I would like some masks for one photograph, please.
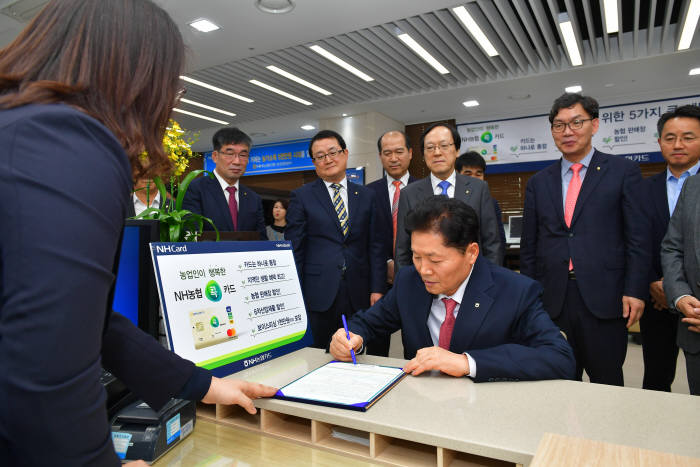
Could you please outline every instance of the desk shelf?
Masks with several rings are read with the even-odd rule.
[[[200,403],[197,407],[197,416],[224,425],[228,425],[269,436],[279,438],[372,462],[395,466],[422,466],[453,467],[484,466],[493,467],[512,466],[516,464],[420,443],[395,437],[354,429],[265,409],[258,409],[258,414],[250,415],[240,406],[210,405]]]

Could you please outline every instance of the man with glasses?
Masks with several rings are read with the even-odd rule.
[[[421,201],[433,195],[442,195],[463,201],[477,212],[479,223],[479,243],[481,254],[495,264],[502,265],[504,254],[504,247],[500,239],[498,224],[494,208],[494,204],[487,185],[484,181],[459,174],[455,171],[455,162],[462,142],[456,128],[440,123],[429,126],[422,135],[420,140],[425,162],[431,172],[430,176],[409,185],[402,193],[399,203],[397,221],[395,268],[411,265],[413,261],[410,238],[405,228],[405,219],[409,212]]]
[[[214,172],[215,178],[204,176],[193,181],[188,188],[183,203],[183,208],[211,219],[219,231],[259,231],[261,240],[267,240],[266,229],[261,198],[249,188],[239,183],[239,179],[243,176],[247,167],[252,140],[247,134],[234,127],[226,127],[219,130],[214,134],[212,159],[216,165]],[[204,223],[204,230],[213,230],[210,224]]]
[[[341,135],[331,130],[322,130],[313,137],[309,146],[309,154],[313,161],[319,179],[292,191],[287,216],[286,239],[292,242],[297,269],[306,305],[309,324],[316,348],[326,348],[334,331],[342,326],[341,314],[349,318],[358,310],[366,308],[375,303],[384,293],[386,284],[386,260],[383,254],[383,240],[374,227],[377,209],[373,191],[365,187],[348,181],[346,177],[348,154],[345,142]]]
[[[650,259],[648,241],[648,224],[643,208],[642,176],[637,164],[622,157],[601,153],[592,147],[592,138],[599,128],[598,103],[591,97],[567,93],[556,99],[549,115],[554,141],[563,158],[534,175],[527,183],[521,243],[521,272],[541,282],[544,287],[543,300],[544,306],[556,324],[565,332],[577,360],[577,379],[581,380],[584,369],[593,383],[623,385],[622,365],[627,352],[627,329],[641,317],[648,292]]]

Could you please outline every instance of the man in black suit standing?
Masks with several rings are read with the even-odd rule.
[[[492,198],[486,183],[475,178],[458,174],[455,169],[455,163],[461,143],[460,135],[454,127],[439,123],[429,126],[422,135],[420,143],[426,164],[431,172],[429,176],[412,184],[405,189],[399,201],[396,242],[395,268],[412,265],[412,254],[409,234],[405,230],[404,222],[407,215],[421,201],[431,196],[440,195],[458,199],[472,207],[477,213],[480,229],[479,246],[483,256],[495,264],[503,264],[504,250],[499,237],[498,226]]]
[[[374,227],[384,242],[384,258],[387,264],[387,283],[392,285],[394,276],[394,252],[397,223],[398,207],[401,191],[410,183],[417,180],[409,174],[408,170],[412,156],[412,151],[407,135],[402,131],[388,131],[380,136],[377,143],[380,160],[386,175],[366,186],[375,191],[375,200],[377,204],[377,221]],[[373,341],[368,347],[367,352],[373,355],[388,356],[390,340],[390,335],[385,335]]]
[[[220,231],[258,231],[262,240],[267,240],[266,229],[261,198],[253,190],[238,182],[246,171],[252,141],[249,136],[237,128],[227,127],[219,130],[214,134],[212,159],[216,165],[213,178],[205,176],[194,180],[187,189],[182,208],[211,219]],[[210,224],[204,223],[204,230],[213,230]]]
[[[641,318],[649,285],[648,276],[650,262],[647,221],[643,207],[642,177],[637,164],[622,157],[601,153],[592,147],[592,138],[599,126],[597,101],[591,97],[566,93],[555,100],[549,115],[554,142],[562,154],[562,158],[536,174],[528,182],[525,197],[521,246],[521,272],[541,282],[544,287],[543,302],[552,319],[566,334],[577,360],[577,379],[581,380],[584,368],[592,382],[623,386],[622,366],[627,353],[627,328]]]
[[[665,170],[645,180],[645,191],[651,198],[645,205],[650,224],[652,262],[649,280],[650,299],[646,304],[645,311],[640,321],[644,366],[643,388],[670,392],[676,369],[678,352],[677,339],[678,315],[668,308],[668,302],[663,289],[663,274],[660,257],[661,243],[668,228],[669,220],[675,208],[683,185],[686,179],[698,172],[700,156],[700,144],[684,144],[682,138],[676,138],[677,133],[681,135],[689,129],[696,129],[700,124],[700,107],[688,105],[679,107],[662,115],[657,124],[661,153],[667,163]]]

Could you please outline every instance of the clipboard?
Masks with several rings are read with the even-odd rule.
[[[282,387],[273,397],[279,399],[358,411],[366,411],[402,380],[406,375],[401,368],[387,366],[366,364],[356,364],[333,360]]]

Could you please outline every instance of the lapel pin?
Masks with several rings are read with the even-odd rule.
[[[358,192],[356,191],[353,193],[356,195],[358,195]]]
[[[597,165],[596,170],[600,171],[601,170],[599,165],[598,167]]]
[[[467,189],[465,192],[465,194],[469,194],[470,191]]]
[[[480,303],[476,302],[474,306],[475,308],[479,308],[480,307]]]

